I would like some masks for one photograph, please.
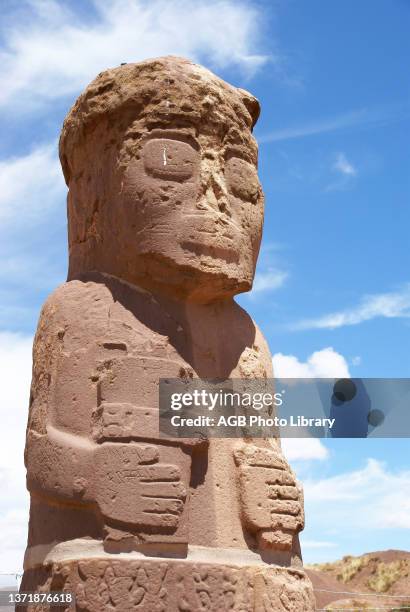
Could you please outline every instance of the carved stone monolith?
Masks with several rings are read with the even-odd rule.
[[[304,522],[302,492],[275,439],[166,440],[158,435],[158,378],[272,378],[271,355],[261,332],[232,296],[251,289],[263,225],[263,196],[257,173],[257,146],[251,132],[260,111],[255,97],[222,81],[206,69],[180,58],[164,57],[101,72],[78,99],[65,120],[60,141],[60,157],[68,189],[69,279],[48,298],[41,312],[33,350],[34,363],[26,447],[27,484],[31,497],[30,522],[22,590],[45,591],[69,590],[76,595],[76,610],[98,612],[279,611],[307,612],[314,609],[312,587],[302,568],[298,535]]]

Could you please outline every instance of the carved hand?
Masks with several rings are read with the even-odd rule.
[[[259,447],[251,443],[242,443],[235,449],[234,454],[235,461],[239,469],[239,485],[242,508],[242,519],[246,528],[251,532],[256,534],[259,546],[264,549],[269,548],[280,550],[290,550],[292,546],[293,535],[303,529],[304,521],[302,491],[289,465],[281,453],[272,448]]]
[[[103,515],[115,521],[135,526],[173,529],[177,527],[186,496],[186,491],[181,479],[181,474],[178,465],[159,463],[159,451],[156,445],[130,443],[126,444],[110,443],[104,443],[95,451],[96,471],[96,500]]]

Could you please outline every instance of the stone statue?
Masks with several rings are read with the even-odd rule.
[[[281,452],[278,439],[161,440],[158,430],[158,378],[272,378],[271,356],[261,332],[232,296],[251,289],[263,226],[263,196],[257,173],[257,146],[251,132],[260,112],[255,97],[222,81],[207,70],[182,58],[166,57],[123,66],[100,73],[79,98],[65,120],[60,141],[60,157],[68,189],[69,279],[50,296],[42,310],[34,344],[34,362],[26,447],[27,484],[31,497],[30,522],[22,590],[42,591],[70,590],[76,595],[76,610],[98,611],[307,611],[314,610],[311,586],[301,564],[298,532],[304,527],[302,492]]]

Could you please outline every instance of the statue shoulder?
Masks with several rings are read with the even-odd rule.
[[[41,309],[37,331],[37,336],[41,333],[50,333],[64,336],[67,331],[74,330],[79,333],[88,330],[97,329],[106,325],[109,317],[109,309],[114,300],[108,288],[102,283],[73,280],[65,283],[56,288],[49,296]]]
[[[240,354],[236,375],[241,378],[270,378],[273,376],[271,355],[267,341],[256,323],[244,309],[236,304],[231,321],[231,327],[234,331],[234,335],[238,350]]]
[[[252,319],[255,331],[255,344],[260,347],[261,351],[268,354],[270,358],[270,355],[271,357],[269,346],[267,341],[264,335],[259,327],[256,322]]]

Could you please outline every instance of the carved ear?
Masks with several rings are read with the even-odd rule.
[[[259,102],[255,97],[245,90],[238,88],[238,91],[241,97],[242,101],[249,113],[252,120],[252,128],[254,127],[259,117],[261,109]]]

